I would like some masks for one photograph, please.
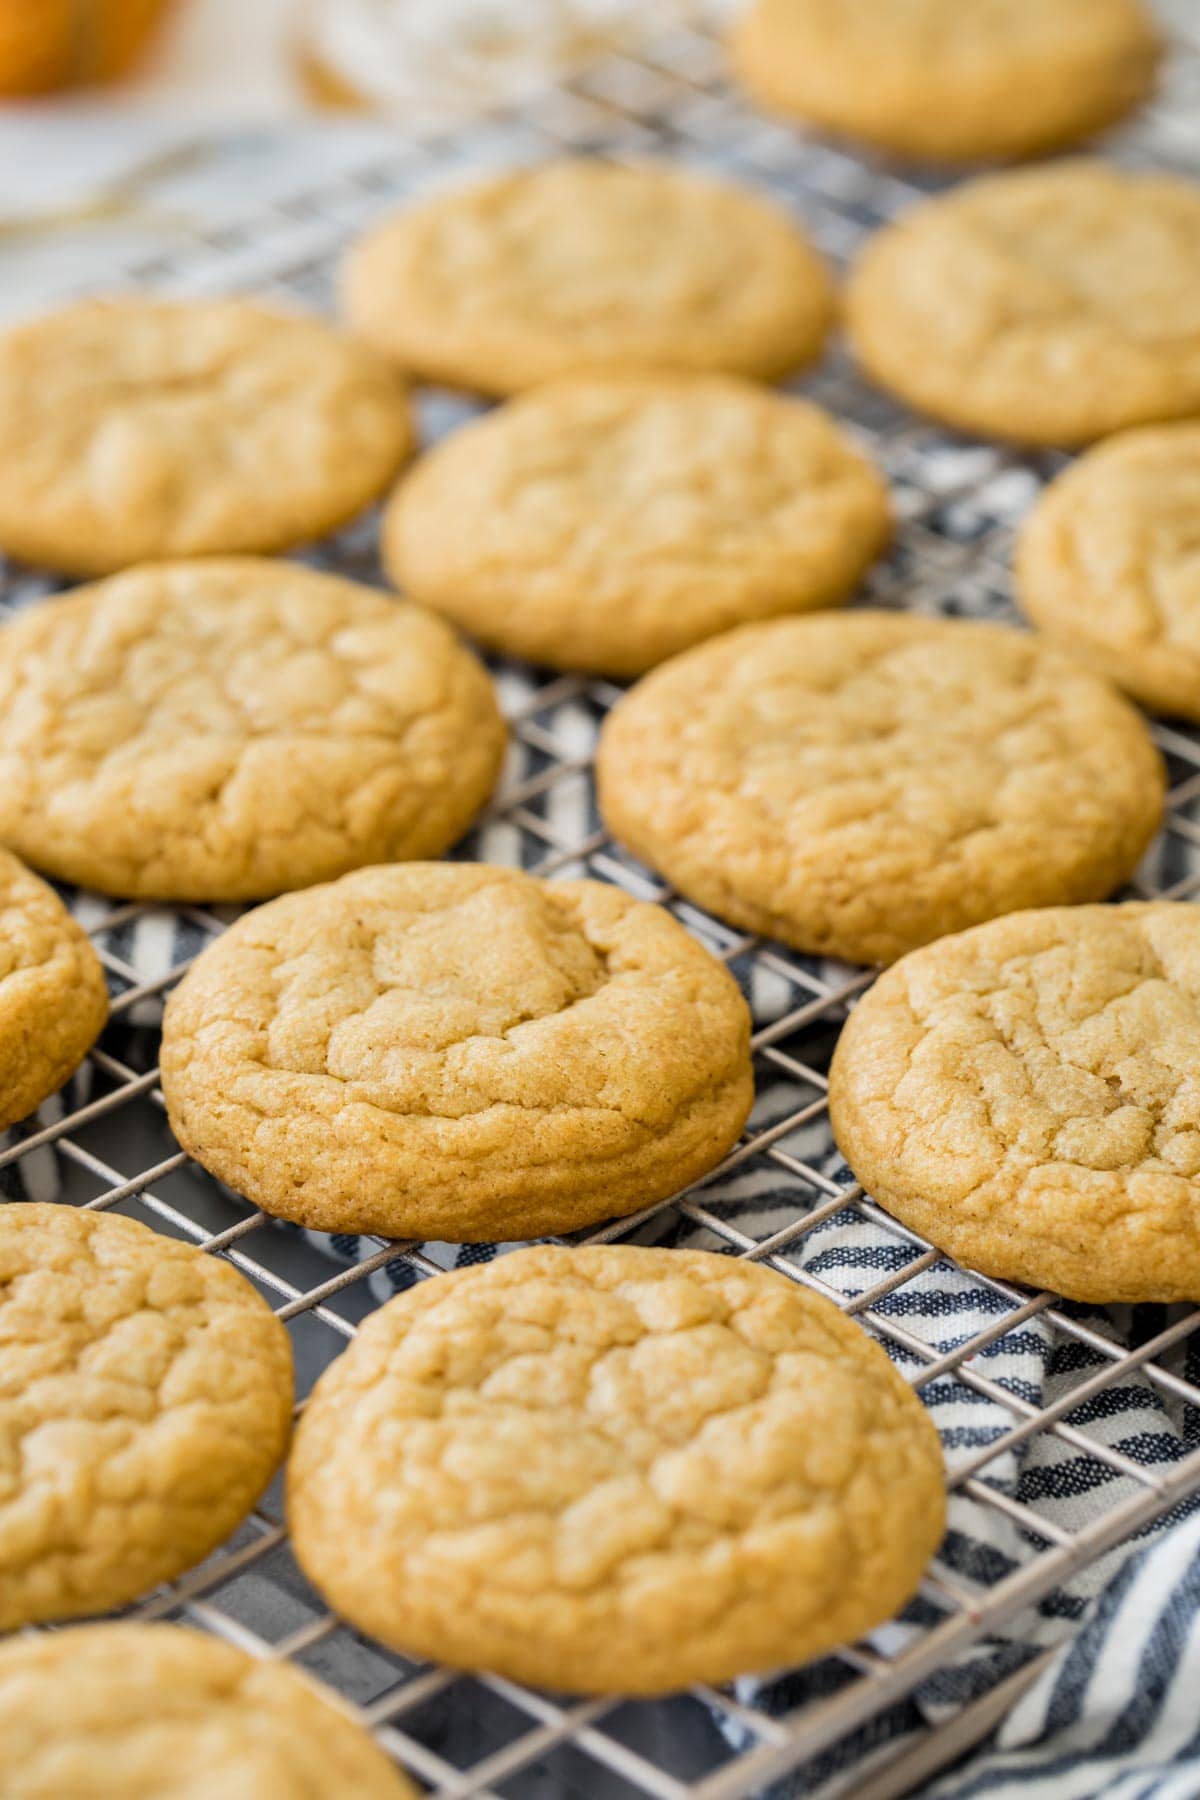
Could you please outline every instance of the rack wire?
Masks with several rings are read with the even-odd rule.
[[[133,1609],[134,1617],[185,1619],[261,1656],[291,1659],[329,1682],[400,1763],[440,1797],[727,1800],[771,1790],[884,1800],[907,1791],[983,1735],[1045,1664],[1121,1547],[1200,1493],[1200,1312],[1191,1308],[1098,1312],[964,1273],[870,1203],[839,1160],[826,1124],[826,1070],[841,1019],[872,976],[737,934],[678,899],[608,839],[595,811],[588,765],[598,726],[619,692],[610,684],[493,663],[514,738],[501,796],[457,854],[516,864],[543,876],[590,874],[666,904],[738,975],[753,1006],[760,1099],[744,1138],[717,1171],[673,1200],[571,1240],[685,1242],[757,1260],[825,1294],[883,1341],[944,1424],[952,1510],[947,1546],[903,1619],[810,1669],[653,1703],[562,1699],[495,1678],[412,1664],[359,1637],[329,1614],[292,1561],[275,1491],[218,1555]],[[0,273],[37,275],[43,299],[127,285],[190,295],[249,288],[324,307],[338,250],[364,224],[435,181],[564,149],[612,155],[666,154],[775,191],[835,261],[939,182],[889,170],[750,114],[724,84],[719,43],[704,29],[676,29],[646,53],[605,58],[562,88],[462,135],[406,143],[378,132],[338,134],[301,168],[252,132],[235,144],[178,147],[143,170],[135,218],[70,236],[71,256],[50,258],[35,232],[2,246]],[[80,1077],[0,1150],[0,1192],[123,1210],[235,1264],[271,1299],[293,1333],[302,1396],[380,1298],[462,1259],[453,1247],[332,1239],[282,1229],[204,1175],[169,1138],[155,1064],[162,998],[231,912],[121,905],[70,893],[111,979],[112,1020]],[[868,391],[836,353],[802,388],[842,417],[891,478],[902,523],[895,549],[865,587],[872,603],[1013,621],[1007,575],[1012,527],[1060,459],[1022,456],[942,434]],[[1162,726],[1156,733],[1172,774],[1167,824],[1134,884],[1138,895],[1190,899],[1200,884],[1200,733]],[[1114,152],[1134,161],[1200,165],[1184,125],[1200,108],[1200,55],[1180,53],[1164,101]],[[315,549],[317,565],[380,581],[370,520]],[[1156,1455],[1120,1431],[1128,1395],[1173,1423]],[[0,609],[35,603],[53,584],[15,565],[4,571]],[[422,401],[427,438],[451,429],[471,409],[446,395]],[[1031,1343],[1054,1380],[1034,1388],[1022,1373]],[[1042,1485],[1013,1478],[1034,1457]]]

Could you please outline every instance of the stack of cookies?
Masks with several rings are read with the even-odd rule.
[[[608,715],[595,764],[608,832],[688,901],[802,955],[889,966],[844,1028],[829,1079],[836,1142],[873,1199],[967,1268],[1098,1302],[1200,1298],[1200,915],[1183,903],[1101,905],[1129,882],[1161,821],[1165,775],[1140,707],[1200,717],[1200,191],[1082,158],[966,181],[878,233],[837,301],[829,272],[792,219],[749,192],[662,164],[559,160],[438,195],[374,229],[345,260],[342,329],[245,301],[89,300],[0,340],[0,548],[85,583],[0,627],[0,1125],[23,1119],[79,1065],[105,1021],[103,971],[45,876],[128,900],[257,904],[197,959],[165,1009],[161,1088],[179,1145],[255,1208],[314,1230],[465,1243],[556,1236],[660,1204],[718,1167],[739,1141],[754,1098],[749,1011],[730,973],[666,910],[609,885],[444,859],[497,789],[507,730],[476,650],[633,684]],[[814,1656],[880,1624],[911,1596],[944,1527],[941,1455],[928,1415],[879,1347],[829,1303],[756,1263],[663,1248],[538,1246],[423,1285],[377,1312],[315,1389],[288,1455],[293,1379],[285,1331],[237,1270],[115,1216],[33,1205],[0,1207],[0,1630],[98,1613],[194,1566],[246,1516],[287,1454],[288,1514],[302,1567],[339,1615],[395,1650],[572,1691],[658,1693]],[[1151,88],[1160,45],[1138,0],[753,1],[733,37],[738,77],[767,105],[895,154],[954,161],[1024,157],[1071,143],[1126,114]],[[292,1679],[176,1629],[110,1625],[0,1649],[0,1760],[15,1795],[94,1794],[94,1738],[115,1742],[129,1792],[404,1792],[387,1761]],[[1038,634],[844,605],[890,540],[888,484],[837,420],[776,386],[823,355],[840,310],[863,372],[921,413],[980,436],[1090,451],[1052,484],[1020,535],[1015,590]],[[396,596],[280,559],[383,499],[380,555]],[[456,387],[501,403],[417,460],[409,382]],[[205,1758],[218,1787],[187,1785]]]

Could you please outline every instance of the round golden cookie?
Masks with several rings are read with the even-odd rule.
[[[0,1632],[38,1621],[100,1613],[128,1602],[204,1559],[243,1520],[268,1484],[288,1443],[293,1392],[288,1333],[252,1287],[232,1266],[124,1217],[63,1206],[11,1202],[0,1206],[0,1600]]]
[[[439,194],[375,228],[351,250],[344,270],[343,305],[352,327],[403,367],[426,380],[494,395],[510,394],[556,377],[588,369],[643,368],[731,372],[764,379],[781,377],[816,357],[832,320],[832,288],[824,266],[791,218],[752,192],[668,166],[562,159]]]
[[[1077,160],[976,180],[920,205],[872,238],[850,277],[846,306],[852,344],[863,366],[879,384],[919,410],[969,432],[1036,444],[1073,446],[1137,424],[1200,414],[1200,187],[1174,176],[1128,172],[1099,162]]]
[[[607,375],[568,378],[524,396],[455,434],[424,459],[399,488],[384,518],[385,565],[399,587],[445,614],[490,648],[553,666],[629,677],[707,637],[747,620],[831,605],[843,599],[885,543],[891,526],[886,487],[881,478],[820,409],[728,376]]]
[[[409,864],[361,871],[326,887],[283,898],[248,915],[203,953],[171,997],[165,1014],[161,1066],[169,1119],[179,1141],[203,1166],[266,1211],[318,1229],[457,1241],[506,1240],[563,1231],[637,1210],[688,1185],[714,1166],[739,1137],[753,1098],[747,1008],[730,974],[665,911],[592,881],[544,882],[515,871],[469,864]]]
[[[287,1506],[295,1553],[306,1573],[339,1615],[396,1650],[563,1691],[653,1694],[810,1659],[886,1621],[912,1594],[943,1533],[944,1493],[939,1439],[923,1407],[878,1344],[830,1303],[758,1264],[699,1251],[615,1247],[522,1249],[489,1264],[428,1280],[373,1314],[314,1389],[289,1460]]]
[[[243,300],[172,302],[129,297],[114,301],[84,301],[0,335],[0,550],[80,577],[104,574],[141,561],[179,556],[280,550],[324,534],[358,513],[387,487],[413,447],[413,432],[407,398],[393,371],[370,350],[315,318],[273,311]]]
[[[1095,665],[1150,709],[1200,719],[1200,423],[1143,428],[1097,446],[1049,485],[1020,532],[1014,562],[1019,606],[1040,630]]]
[[[349,1719],[333,1697],[292,1667],[261,1661],[198,1631],[172,1625],[123,1623],[86,1626],[21,1639],[0,1647],[0,1756],[6,1800],[230,1800],[350,1800],[411,1800],[416,1792],[367,1733]]]
[[[13,857],[0,849],[0,1129],[24,1118],[69,1078],[93,1044],[108,1015],[108,994],[104,971],[87,936],[52,890]]]
[[[611,831],[686,896],[732,923],[807,951],[864,963],[888,962],[932,938],[1022,906],[1104,898],[1131,874],[1161,821],[1164,770],[1143,721],[1107,682],[1031,636],[990,626],[881,612],[856,612],[748,626],[686,653],[645,678],[610,714],[601,736],[597,765],[600,808]]]
[[[268,560],[230,559],[146,566],[28,609],[0,630],[0,839],[55,877],[124,896],[183,901],[249,900],[333,877],[362,864],[440,853],[460,837],[496,783],[506,734],[487,673],[439,618],[356,583]]]
[[[1194,1300],[1200,1297],[1200,906],[1164,902],[1046,909],[1001,918],[919,950],[888,971],[858,1004],[841,1034],[830,1073],[830,1113],[837,1144],[863,1186],[883,1207],[971,1268],[1094,1303]]]
[[[1044,153],[1078,141],[1118,121],[1146,98],[1152,88],[1162,46],[1151,16],[1140,0],[838,0],[754,0],[740,15],[730,41],[735,69],[750,93],[772,108],[907,156],[945,161],[1016,158]]]

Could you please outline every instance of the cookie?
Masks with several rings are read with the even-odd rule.
[[[601,736],[597,768],[601,812],[612,833],[689,898],[731,923],[808,952],[864,963],[887,962],[932,939],[1020,906],[1103,899],[1130,875],[1161,821],[1162,764],[1141,718],[1105,681],[1034,638],[995,627],[881,612],[857,612],[743,627],[681,656],[644,679],[610,714]]]
[[[308,893],[287,896],[245,917],[203,953],[169,1000],[160,1063],[169,1117],[180,1144],[210,1171],[265,1211],[317,1229],[455,1241],[504,1240],[564,1231],[633,1211],[680,1190],[713,1167],[737,1139],[752,1101],[748,1011],[729,973],[666,912],[600,882],[544,882],[515,871],[469,864],[414,864],[366,870]]]
[[[1093,1303],[1196,1300],[1200,1289],[1200,907],[1161,902],[1032,911],[998,919],[914,953],[885,974],[853,1011],[837,1045],[830,1081],[830,1115],[839,1148],[868,1192],[897,1217],[972,1269]]]
[[[463,833],[496,782],[506,737],[489,678],[441,620],[358,584],[266,559],[216,559],[135,569],[27,610],[0,630],[0,839],[54,877],[117,895],[176,901],[244,901],[320,881],[367,863],[441,853]]]
[[[201,1561],[244,1519],[270,1480],[289,1440],[293,1369],[287,1332],[234,1267],[117,1214],[86,1212],[73,1207],[9,1202],[0,1210],[0,1632],[38,1621],[100,1613],[128,1602]]]
[[[816,358],[832,320],[832,289],[823,265],[789,217],[752,192],[664,165],[562,159],[436,195],[373,230],[352,249],[344,271],[343,306],[351,325],[368,341],[420,379],[494,395],[510,394],[562,375],[611,368],[723,371],[764,379],[779,378]]]
[[[334,1697],[292,1668],[258,1660],[206,1634],[173,1625],[126,1623],[86,1626],[14,1641],[0,1648],[0,1758],[8,1800],[215,1800],[314,1800],[314,1796],[354,1796],[356,1800],[411,1800],[416,1792],[369,1736],[347,1717]]]
[[[860,0],[831,6],[827,0],[755,0],[738,18],[730,44],[735,71],[751,94],[770,108],[908,157],[948,161],[1020,158],[1059,149],[1112,125],[1140,104],[1152,90],[1162,47],[1150,13],[1140,0],[920,0]]]
[[[1200,187],[1171,175],[1130,172],[1097,162],[1078,160],[981,179],[921,204],[872,238],[849,279],[846,307],[852,344],[865,370],[882,386],[919,410],[968,432],[1035,444],[1073,446],[1134,425],[1200,414]]]
[[[353,517],[387,487],[413,447],[408,399],[393,371],[367,348],[312,317],[274,311],[242,300],[173,302],[129,296],[113,302],[85,300],[0,335],[0,549],[12,556],[78,576],[98,576],[144,560],[223,553],[276,551],[318,537]]]
[[[629,677],[718,632],[748,620],[832,605],[843,599],[885,543],[891,527],[886,486],[820,409],[727,376],[614,375],[573,377],[533,392],[453,435],[403,480],[384,518],[385,565],[399,587],[445,614],[490,648],[556,667]]]
[[[1040,630],[1099,668],[1148,708],[1200,721],[1200,543],[1200,424],[1176,424],[1127,433],[1095,448],[1050,484],[1019,534],[1015,560],[1016,592],[1021,609]]]
[[[944,1529],[943,1470],[937,1434],[919,1401],[880,1347],[830,1303],[758,1264],[704,1252],[614,1246],[521,1249],[490,1264],[427,1280],[369,1316],[351,1346],[319,1380],[299,1427],[288,1471],[287,1506],[295,1551],[304,1570],[338,1614],[395,1650],[562,1691],[652,1694],[813,1658],[885,1621],[912,1595]]]
[[[67,911],[55,893],[6,852],[0,850],[0,1129],[24,1118],[71,1076],[95,1041],[108,1015],[108,993],[103,968],[86,934]]]

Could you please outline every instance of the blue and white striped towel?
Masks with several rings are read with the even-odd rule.
[[[1078,1636],[1057,1657],[1023,1697],[985,1750],[928,1790],[928,1800],[1084,1800],[1194,1800],[1200,1793],[1200,1517],[1192,1516],[1130,1558],[1100,1596]]]

